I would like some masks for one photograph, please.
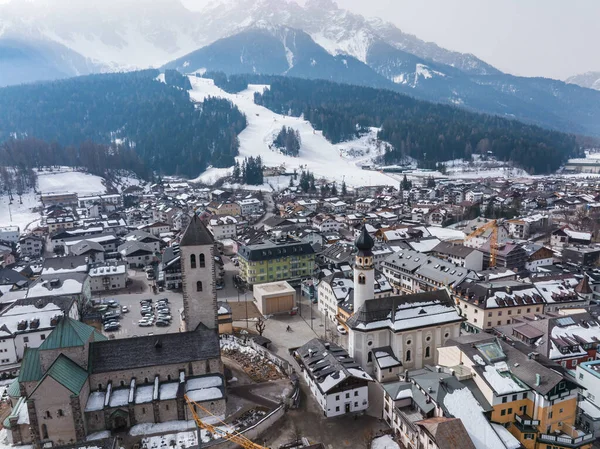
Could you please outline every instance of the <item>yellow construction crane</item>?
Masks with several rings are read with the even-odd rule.
[[[270,449],[268,448],[253,442],[238,432],[222,421],[205,408],[185,395],[185,400],[199,429],[203,429],[226,440],[234,443],[245,449]],[[209,415],[214,417],[218,422],[224,426],[224,428],[216,427],[202,421],[196,411],[196,407]],[[199,434],[199,446],[202,447],[201,436]]]
[[[466,237],[465,240],[478,237],[489,229],[492,229],[492,233],[489,240],[490,244],[490,258],[488,266],[490,268],[495,266],[498,246],[497,244],[498,232],[498,225],[496,220],[491,220],[491,221],[482,226],[478,228]]]

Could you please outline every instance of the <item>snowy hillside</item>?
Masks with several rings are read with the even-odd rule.
[[[598,90],[600,90],[600,72],[587,72],[587,73],[576,75],[569,78],[565,80],[566,83],[575,84],[587,88]]]
[[[229,94],[214,85],[213,80],[193,77],[189,78],[193,88],[190,93],[192,100],[200,102],[209,96],[229,99],[247,116],[248,126],[239,136],[240,145],[239,158],[260,156],[266,166],[285,166],[287,170],[300,169],[308,169],[318,178],[322,177],[339,182],[345,181],[348,185],[398,185],[398,181],[382,173],[364,170],[352,160],[341,157],[341,150],[356,147],[365,150],[366,141],[333,145],[325,139],[320,131],[315,131],[309,122],[301,118],[280,115],[254,103],[254,92],[261,92],[269,86],[250,85],[248,89],[237,94]],[[302,143],[299,157],[289,157],[270,147],[274,138],[283,125],[299,131]],[[216,177],[219,172],[211,171],[206,178]]]

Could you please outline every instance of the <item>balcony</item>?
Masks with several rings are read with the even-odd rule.
[[[594,441],[594,435],[591,433],[576,437],[572,437],[566,434],[540,434],[538,437],[538,442],[549,443],[556,443],[557,445],[570,447],[575,448],[585,445],[590,444]]]
[[[539,420],[535,420],[528,416],[528,415],[522,414],[524,415],[515,415],[515,421],[522,426],[535,427],[539,426],[540,425],[540,421]]]

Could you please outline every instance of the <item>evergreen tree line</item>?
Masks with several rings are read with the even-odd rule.
[[[15,193],[19,198],[19,202],[22,203],[22,195],[32,189],[36,192],[37,186],[37,175],[32,168],[20,167],[12,167],[0,166],[0,193],[8,195],[11,202],[13,201]]]
[[[235,181],[251,185],[260,185],[264,184],[263,167],[261,156],[255,158],[251,156],[250,158],[245,158],[241,165],[237,160],[234,161],[233,172],[232,176]]]
[[[333,83],[327,81],[272,77],[269,90],[254,95],[256,102],[278,113],[304,117],[330,141],[335,143],[356,138],[370,126],[380,127],[379,138],[390,143],[393,147],[384,154],[385,163],[390,164],[402,161],[405,156],[410,156],[433,166],[436,162],[458,158],[470,159],[473,153],[494,154],[499,160],[510,161],[532,173],[546,173],[554,171],[569,157],[581,153],[574,136],[495,116],[475,113],[455,107],[425,102],[387,90]]]
[[[122,169],[131,171],[147,180],[151,175],[145,164],[135,150],[124,146],[99,144],[88,141],[83,142],[77,146],[62,146],[56,143],[49,143],[33,138],[12,139],[0,145],[0,164],[4,167],[13,167],[20,171],[33,172],[33,168],[40,170],[54,166],[67,166],[76,167],[95,175],[105,177],[108,171]]]
[[[298,157],[301,145],[301,139],[299,131],[295,130],[290,127],[283,126],[282,128],[274,140],[273,145],[279,149],[285,154],[289,156]]]
[[[159,74],[158,70],[145,70],[137,72],[93,75],[51,82],[9,87],[0,89],[0,142],[27,137],[53,142],[64,148],[78,148],[87,141],[107,146],[116,140],[126,148],[134,150],[149,169],[165,174],[196,176],[208,166],[231,167],[239,147],[237,136],[246,126],[246,118],[232,103],[224,99],[208,98],[195,106],[188,94],[189,80],[176,72],[165,72],[165,84],[156,80]],[[64,165],[79,165],[76,160],[68,160]]]

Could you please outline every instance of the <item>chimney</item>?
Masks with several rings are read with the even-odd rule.
[[[330,349],[330,344],[329,342],[325,342],[324,345],[325,349],[329,349],[328,350]]]
[[[535,384],[536,387],[541,385],[541,375],[536,373],[536,377]]]

